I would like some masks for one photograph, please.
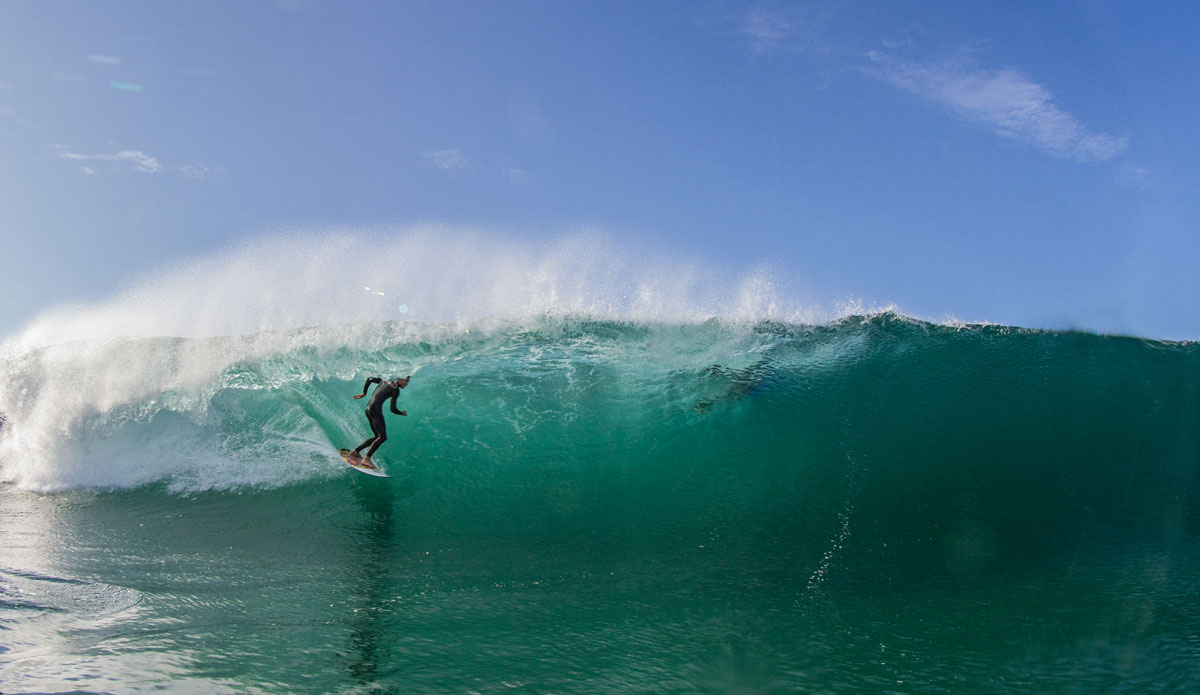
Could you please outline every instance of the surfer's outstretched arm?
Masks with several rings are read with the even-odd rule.
[[[366,394],[369,387],[372,383],[378,384],[382,381],[380,377],[368,377],[365,382],[361,394],[353,396],[355,399],[359,399],[363,398]]]
[[[392,413],[397,415],[406,416],[406,411],[397,409],[396,404],[399,393],[397,390],[392,396],[390,400],[390,408]]]

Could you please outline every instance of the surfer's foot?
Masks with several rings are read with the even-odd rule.
[[[373,462],[370,457],[362,458],[362,465],[363,467],[375,469],[377,467]]]

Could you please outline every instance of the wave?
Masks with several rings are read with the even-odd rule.
[[[696,323],[616,321],[583,316],[551,316],[479,330],[404,322],[356,324],[210,338],[117,338],[72,342],[4,354],[0,406],[9,421],[0,429],[0,464],[4,479],[26,489],[51,490],[79,487],[120,488],[163,482],[180,491],[281,485],[342,475],[334,450],[363,440],[367,431],[357,394],[366,375],[414,374],[402,400],[411,417],[392,418],[393,436],[382,452],[384,462],[433,461],[458,469],[518,470],[527,463],[558,459],[578,467],[652,458],[657,471],[713,464],[697,443],[719,432],[721,457],[755,469],[830,466],[844,476],[847,463],[904,486],[914,481],[989,481],[1000,488],[1056,475],[1077,493],[1106,475],[1110,494],[1132,495],[1119,481],[1150,471],[1190,486],[1200,459],[1200,352],[1195,345],[983,326],[942,327],[886,312],[819,325],[713,320]]]
[[[863,573],[901,556],[937,558],[957,574],[1048,548],[1075,546],[1100,527],[1159,542],[1197,531],[1200,494],[1200,345],[964,323],[940,325],[885,311],[805,318],[762,274],[697,284],[586,246],[512,260],[486,244],[441,245],[416,237],[388,246],[351,279],[328,270],[367,256],[371,243],[331,239],[305,241],[302,251],[330,253],[311,270],[274,241],[146,280],[106,303],[52,311],[0,348],[0,480],[35,491],[160,489],[176,494],[264,491],[292,485],[316,495],[349,473],[334,452],[362,441],[369,432],[357,394],[366,376],[414,375],[400,402],[409,417],[387,416],[390,438],[378,457],[394,476],[387,491],[410,498],[406,511],[448,537],[578,538],[593,544],[636,535],[645,546],[670,554],[683,536],[700,547],[724,533],[775,553],[754,566],[789,566],[780,549],[796,548],[802,583],[816,589],[852,535]],[[445,257],[447,247],[470,261],[450,269],[424,263]],[[270,259],[267,271],[253,276],[251,260]]]

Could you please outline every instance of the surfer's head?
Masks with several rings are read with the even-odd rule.
[[[406,387],[411,377],[407,376],[402,378],[397,376],[388,379],[389,382],[394,384],[400,388]]]

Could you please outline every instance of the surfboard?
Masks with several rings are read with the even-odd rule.
[[[378,467],[368,467],[361,456],[355,452],[344,448],[339,450],[339,453],[347,465],[363,473],[378,477],[388,478],[391,477]]]

